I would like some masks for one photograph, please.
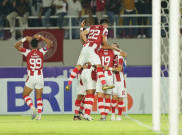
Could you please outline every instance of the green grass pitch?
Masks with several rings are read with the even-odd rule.
[[[100,116],[98,115],[91,115],[94,119],[94,121],[84,121],[86,120],[78,121],[73,121],[73,115],[42,115],[42,119],[39,123],[35,120],[31,120],[30,116],[10,115],[1,115],[0,118],[0,135],[51,135],[55,134],[64,135],[155,135],[157,134],[150,129],[142,126],[124,116],[122,117],[122,121],[110,121],[110,115],[108,116],[107,121],[99,121]],[[133,118],[147,125],[152,126],[152,116],[150,115],[129,115],[129,117]]]

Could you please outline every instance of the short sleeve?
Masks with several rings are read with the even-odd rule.
[[[48,46],[46,44],[46,46],[40,49],[39,51],[43,53],[44,56],[49,50]]]
[[[113,53],[114,51],[114,55],[118,55],[119,57],[120,53],[121,52],[114,50]]]
[[[30,51],[29,49],[22,48],[19,50],[21,54],[22,54],[26,57]]]
[[[107,38],[108,34],[108,30],[105,28],[103,32],[103,36],[106,36]]]
[[[89,33],[90,30],[90,27],[86,29]]]

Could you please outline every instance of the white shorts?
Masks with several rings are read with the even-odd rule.
[[[39,75],[35,76],[28,76],[28,77],[26,81],[25,86],[30,87],[28,88],[35,89],[33,88],[38,89],[42,89],[44,85],[43,76],[44,75]]]
[[[92,67],[89,69],[83,69],[81,76],[81,80],[82,79],[85,90],[96,89],[96,82],[97,81],[93,80],[93,74],[92,76],[93,73],[91,72],[94,72],[94,68]]]
[[[112,89],[104,90],[102,90],[102,86],[101,82],[99,78],[97,78],[96,90],[97,94],[99,92],[106,94],[110,94],[109,95],[112,93]],[[104,73],[106,81],[106,84],[109,85],[113,85],[113,74],[111,71],[111,75],[108,75],[108,71],[105,71]]]
[[[77,95],[86,95],[86,92],[84,87],[82,83],[84,81],[81,80],[81,76],[82,75],[78,74],[77,83]]]
[[[127,95],[125,85],[125,80],[124,75],[125,74],[121,73],[120,74],[121,81],[117,82],[115,74],[114,77],[114,84],[115,88],[113,88],[112,96],[113,95],[117,95],[119,97],[126,97]]]
[[[101,63],[101,62],[100,58],[98,54],[96,54],[95,50],[97,46],[97,44],[95,44],[91,47],[89,47],[89,43],[87,43],[85,47],[82,48],[80,55],[78,59],[77,65],[81,65],[83,66],[84,64],[89,62],[93,65],[100,65]]]

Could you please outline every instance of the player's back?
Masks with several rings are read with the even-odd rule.
[[[99,57],[100,55],[101,62],[103,66],[113,67],[114,63],[114,59],[115,55],[113,50],[109,50],[101,49],[98,51]]]
[[[44,59],[44,55],[42,51],[41,52],[41,48],[40,50],[33,50],[28,53],[26,57],[26,58],[28,73],[29,76],[42,75],[43,63]]]
[[[100,25],[92,25],[89,29],[88,38],[88,42],[91,42],[96,43],[99,47],[101,45],[103,38],[104,33],[106,33],[107,35],[108,31],[104,26]]]

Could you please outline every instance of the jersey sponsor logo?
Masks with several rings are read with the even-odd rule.
[[[39,31],[41,32],[35,33],[41,35],[50,40],[53,42],[53,47],[49,49],[49,51],[45,54],[45,58],[44,59],[46,60],[52,57],[52,55],[53,57],[56,52],[57,46],[57,41],[54,35],[49,32],[43,31]],[[44,51],[47,51],[47,49],[45,45],[47,44],[42,41],[39,43],[39,48],[43,48]]]

